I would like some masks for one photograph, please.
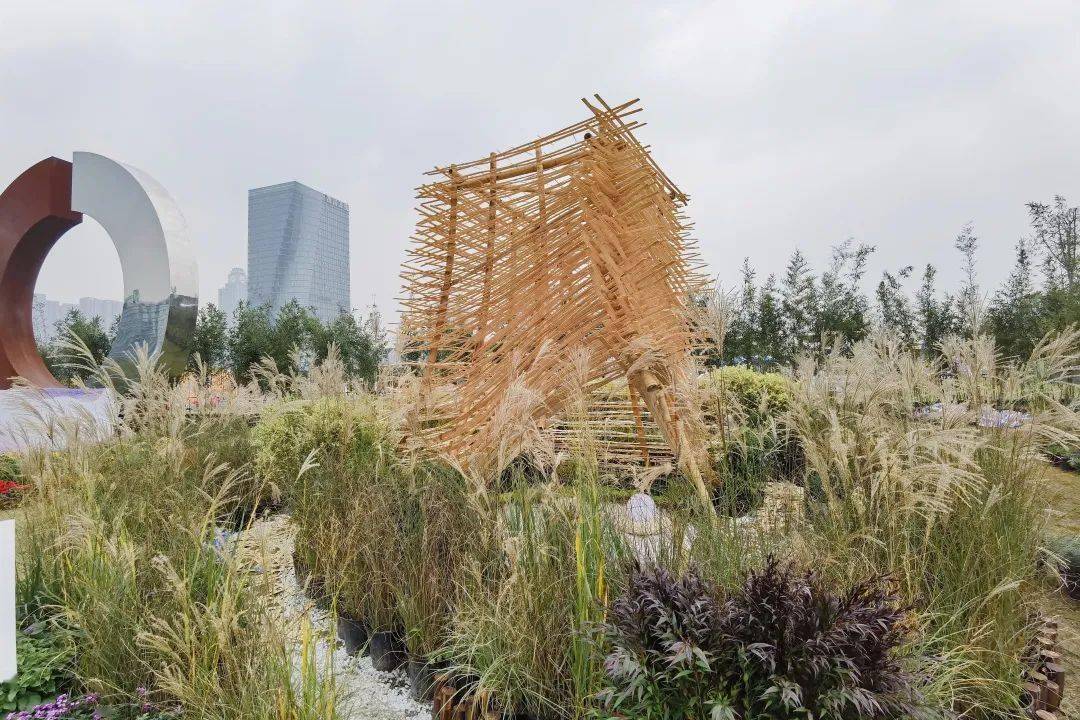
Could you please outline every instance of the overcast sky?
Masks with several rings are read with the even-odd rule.
[[[351,209],[352,302],[357,308],[376,300],[385,313],[397,312],[398,272],[413,224],[414,188],[433,165],[471,160],[578,121],[585,110],[578,99],[599,91],[610,103],[640,96],[648,126],[639,133],[668,173],[691,197],[689,213],[711,273],[733,286],[744,255],[764,274],[779,271],[797,246],[821,269],[832,246],[849,237],[877,246],[870,272],[874,285],[882,269],[934,262],[948,288],[959,283],[959,262],[951,241],[969,220],[982,240],[978,270],[988,289],[1007,276],[1017,238],[1027,231],[1026,202],[1061,194],[1080,202],[1080,2],[653,2],[333,3],[311,2],[63,2],[0,0],[0,187],[49,154],[69,159],[73,150],[91,150],[142,168],[168,188],[186,215],[196,245],[202,300],[215,300],[231,266],[246,266],[246,191],[253,187],[296,179],[347,202]],[[119,264],[103,231],[88,220],[63,239],[44,269],[37,290],[66,301],[85,295],[121,298]]]

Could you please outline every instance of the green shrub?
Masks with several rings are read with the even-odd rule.
[[[778,373],[764,373],[742,366],[726,366],[711,370],[706,381],[710,389],[717,393],[723,392],[727,397],[736,401],[746,415],[748,423],[760,424],[783,414],[789,407],[793,394],[789,380]],[[706,407],[706,412],[715,412],[715,408]]]
[[[0,453],[0,481],[17,482],[21,479],[22,475],[19,463],[17,459],[14,455],[4,453]]]
[[[74,653],[74,645],[69,635],[54,626],[42,623],[37,625],[37,631],[31,634],[20,630],[16,635],[16,645],[18,673],[14,679],[0,684],[0,712],[8,713],[30,709],[56,697],[72,679],[71,666]]]

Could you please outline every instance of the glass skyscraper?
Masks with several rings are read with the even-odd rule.
[[[330,322],[341,313],[351,311],[349,267],[349,210],[347,204],[295,181],[281,184],[249,190],[248,239],[248,303],[254,307],[268,303],[274,313],[294,298],[303,307],[312,309],[317,317]]]
[[[227,283],[218,290],[218,308],[225,313],[227,320],[232,321],[236,310],[241,302],[247,303],[248,297],[248,275],[242,268],[234,267],[229,273]]]

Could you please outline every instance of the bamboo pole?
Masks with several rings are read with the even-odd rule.
[[[672,393],[676,379],[687,376],[690,351],[701,342],[690,319],[688,295],[704,286],[699,259],[682,210],[685,198],[635,138],[637,101],[612,106],[599,99],[585,103],[591,116],[554,133],[482,159],[432,170],[437,179],[418,187],[417,226],[401,275],[406,290],[402,326],[409,328],[410,347],[422,356],[425,423],[416,423],[425,439],[469,467],[484,467],[494,456],[511,457],[525,444],[528,424],[548,429],[558,442],[566,437],[557,421],[567,397],[564,386],[568,357],[583,348],[591,360],[584,382],[593,387],[644,369],[659,378],[658,387],[596,410],[587,420],[603,437],[599,454],[621,463],[654,461],[676,455],[692,477],[699,477],[700,411],[680,406]],[[508,423],[507,414],[522,397],[531,398]]]

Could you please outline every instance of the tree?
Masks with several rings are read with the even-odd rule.
[[[865,272],[867,260],[876,248],[862,243],[852,248],[853,241],[849,239],[832,248],[832,258],[829,269],[822,274],[819,308],[814,326],[814,336],[829,344],[839,338],[849,344],[865,337],[869,329],[868,303],[859,285]]]
[[[909,278],[913,270],[912,266],[906,266],[895,274],[885,271],[882,279],[879,283],[876,294],[880,325],[887,331],[895,334],[905,348],[910,350],[916,348],[916,323],[912,309],[901,282]]]
[[[939,301],[935,285],[936,271],[933,265],[927,264],[923,273],[921,285],[916,295],[916,306],[915,310],[921,335],[921,350],[925,357],[933,357],[937,352],[942,340],[956,332],[956,319],[953,310],[953,300],[947,295]]]
[[[760,292],[758,317],[759,319],[756,346],[758,353],[755,364],[762,368],[782,363],[784,359],[784,323],[777,291],[777,284],[775,275],[770,274]]]
[[[377,311],[372,310],[362,324],[350,313],[343,313],[329,323],[323,323],[309,310],[300,306],[296,301],[290,301],[273,316],[269,305],[252,307],[242,304],[236,312],[234,325],[228,337],[229,363],[238,382],[246,383],[252,379],[251,367],[267,358],[272,359],[280,373],[305,373],[315,363],[326,359],[331,343],[338,347],[347,375],[351,378],[374,382],[378,366],[388,356],[389,348]]]
[[[373,308],[364,323],[358,323],[354,315],[349,313],[342,313],[333,322],[320,326],[317,333],[313,336],[313,349],[315,360],[320,361],[326,359],[331,342],[337,346],[348,377],[371,383],[375,380],[379,364],[386,358],[389,350],[384,332],[381,327],[378,311]]]
[[[1031,201],[1027,206],[1034,234],[1034,245],[1044,256],[1044,271],[1046,275],[1047,283],[1050,287],[1062,287],[1071,293],[1077,291],[1077,284],[1080,280],[1080,271],[1078,253],[1078,226],[1080,219],[1077,207],[1068,207],[1064,197],[1056,194],[1051,205]]]
[[[757,354],[757,345],[759,310],[757,303],[757,291],[754,283],[755,271],[750,265],[748,258],[744,258],[741,270],[742,278],[741,290],[735,302],[735,313],[725,343],[725,362],[752,362]]]
[[[789,260],[781,287],[781,310],[783,314],[783,340],[781,356],[786,364],[804,352],[814,350],[816,341],[820,339],[814,337],[814,322],[817,315],[817,291],[815,278],[805,258],[797,249]]]
[[[73,357],[72,351],[63,346],[77,340],[86,346],[93,358],[95,364],[100,365],[109,354],[113,340],[103,327],[101,318],[96,316],[88,320],[78,309],[71,309],[64,318],[54,324],[54,341],[39,348],[39,352],[47,367],[57,380],[72,385],[76,379],[86,380],[83,368],[71,367],[72,361],[81,362],[82,358]]]
[[[279,369],[284,372],[306,372],[314,361],[318,359],[315,347],[315,341],[324,330],[318,318],[307,308],[302,307],[297,300],[291,300],[281,308],[273,319],[273,327],[270,346],[266,354],[274,359]]]
[[[234,376],[239,383],[248,383],[251,379],[250,367],[260,362],[262,358],[273,354],[274,326],[271,318],[269,305],[251,306],[241,301],[234,315],[235,323],[229,334],[229,362]]]
[[[995,294],[987,316],[988,327],[996,339],[998,347],[1008,356],[1015,357],[1029,356],[1036,343],[1042,335],[1039,319],[1039,309],[1038,296],[1033,285],[1030,253],[1026,241],[1022,238],[1018,243],[1016,264],[1003,288]]]
[[[229,333],[226,314],[212,303],[200,310],[192,340],[192,351],[189,366],[193,371],[196,367],[195,358],[199,357],[205,366],[211,370],[217,370],[225,368],[228,360],[229,340]]]
[[[954,243],[955,248],[960,251],[964,258],[963,265],[965,279],[957,299],[957,311],[960,322],[960,330],[968,337],[973,337],[979,333],[981,324],[981,302],[975,265],[978,246],[978,237],[974,234],[973,223],[968,223],[961,230]]]

